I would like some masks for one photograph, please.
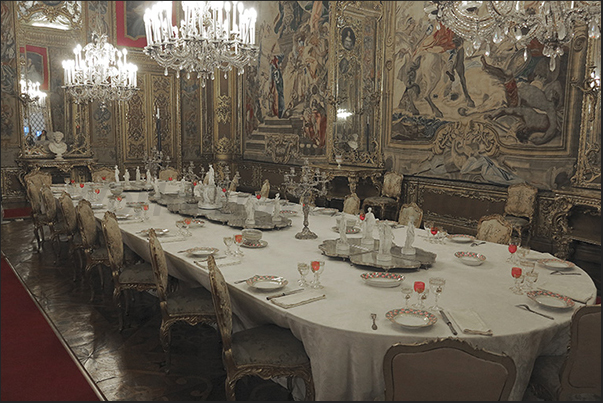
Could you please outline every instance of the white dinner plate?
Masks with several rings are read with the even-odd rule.
[[[288,281],[284,278],[280,276],[264,275],[257,275],[246,280],[247,285],[258,290],[263,291],[269,291],[279,289],[283,287],[288,284]]]
[[[571,262],[566,261],[559,259],[552,258],[550,259],[544,259],[538,260],[538,262],[545,266],[547,269],[554,270],[565,270],[572,269],[576,266]]]
[[[473,266],[478,266],[482,264],[486,261],[486,257],[480,253],[465,251],[459,251],[454,254],[460,261],[466,265]]]
[[[211,247],[196,247],[185,250],[185,253],[195,257],[206,257],[210,255],[215,254],[219,251],[219,249]]]
[[[475,241],[476,238],[474,236],[463,234],[451,234],[446,237],[450,240],[457,243],[469,243]]]
[[[364,273],[359,276],[364,280],[366,284],[377,287],[395,287],[399,285],[404,278],[404,276],[399,274],[386,272],[375,272],[371,273]]]
[[[548,291],[540,290],[530,291],[525,294],[540,305],[552,308],[560,309],[564,309],[574,307],[575,303],[572,299],[566,296]]]
[[[427,311],[407,308],[403,308],[401,309],[395,309],[386,313],[386,318],[395,324],[407,328],[422,328],[431,326],[437,322],[437,318],[434,314]]]
[[[243,241],[241,244],[242,247],[251,248],[263,248],[267,246],[268,244],[268,242],[264,240],[260,240],[256,241]]]

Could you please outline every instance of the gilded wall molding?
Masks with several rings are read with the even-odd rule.
[[[19,18],[23,23],[28,24],[36,23],[41,24],[48,24],[59,25],[64,28],[71,29],[80,29],[83,23],[82,8],[82,1],[61,1],[56,5],[51,5],[45,4],[51,2],[35,1],[18,1],[18,12]]]
[[[232,100],[231,96],[227,95],[221,95],[216,98],[217,104],[215,108],[216,120],[219,123],[224,123],[226,124],[231,122],[232,110]]]

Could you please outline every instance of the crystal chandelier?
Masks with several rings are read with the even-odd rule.
[[[168,75],[168,68],[176,70],[178,78],[180,70],[187,72],[187,79],[192,71],[203,80],[201,84],[204,88],[206,79],[214,79],[215,70],[219,69],[225,75],[235,67],[240,75],[244,73],[244,67],[257,58],[258,48],[254,45],[255,37],[255,25],[257,14],[253,8],[246,10],[242,2],[234,1],[181,1],[184,16],[179,28],[172,25],[172,2],[157,2],[151,9],[147,9],[144,16],[147,42],[144,52],[165,69],[165,74]]]
[[[74,50],[75,60],[63,60],[64,76],[64,88],[73,98],[77,104],[85,103],[99,100],[101,108],[105,108],[108,101],[128,101],[138,89],[136,85],[137,81],[137,66],[126,61],[127,49],[117,50],[114,46],[107,42],[107,35],[92,33],[93,42],[89,43],[83,48],[78,44]],[[85,55],[82,59],[82,50]]]
[[[484,45],[486,56],[490,51],[490,43],[499,44],[506,38],[510,38],[519,49],[524,48],[524,57],[527,61],[527,47],[534,38],[543,45],[543,55],[550,57],[550,69],[555,70],[556,58],[563,55],[563,49],[573,38],[576,24],[588,24],[589,38],[600,38],[601,1],[540,1],[536,2],[520,1],[433,1],[425,9],[431,18],[436,19],[472,45],[466,47],[466,52],[470,56]]]
[[[23,104],[36,106],[41,108],[45,106],[46,93],[40,90],[40,83],[29,80],[22,79],[20,82],[20,91],[19,98],[23,103]]]

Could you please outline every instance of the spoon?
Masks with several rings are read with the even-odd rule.
[[[518,307],[519,307],[531,312],[539,315],[549,319],[554,320],[554,318],[552,317],[541,313],[533,310],[527,305],[523,304],[519,304],[515,306]]]
[[[373,321],[372,325],[372,329],[377,331],[378,327],[375,322],[377,315],[378,314],[372,313],[371,312],[371,317]]]

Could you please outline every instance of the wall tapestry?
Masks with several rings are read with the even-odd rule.
[[[277,2],[258,2],[258,15],[256,40],[260,47],[258,61],[254,66],[250,66],[249,80],[245,94],[245,131],[248,136],[251,132],[282,133],[293,133],[299,136],[300,153],[308,155],[324,155],[327,129],[326,124],[327,67],[329,44],[329,1],[279,1]],[[275,131],[268,126],[278,125],[279,130]]]

